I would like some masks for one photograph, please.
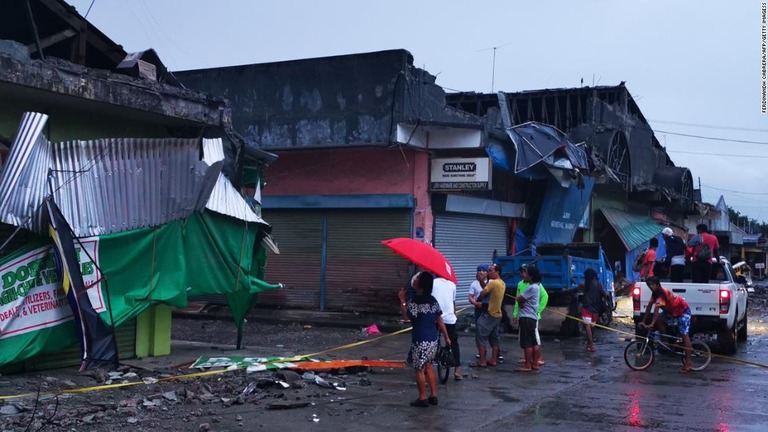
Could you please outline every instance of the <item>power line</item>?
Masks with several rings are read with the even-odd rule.
[[[740,131],[761,132],[768,133],[768,129],[752,128],[732,126],[723,126],[702,124],[694,123],[690,123],[674,121],[654,120],[647,120],[652,123],[657,123],[697,127],[713,129],[732,130]]]
[[[715,137],[700,135],[680,133],[660,130],[656,130],[650,129],[657,133],[688,137],[710,140],[718,141],[731,142],[751,144],[768,145],[768,142],[759,141],[743,140],[732,139],[719,137]]]
[[[697,152],[677,150],[671,150],[667,149],[666,151],[669,153],[679,153],[699,155],[714,156],[733,157],[756,158],[768,158],[768,156],[745,155],[741,154],[731,154],[719,153],[701,152]]]
[[[96,0],[92,0],[84,16],[83,15],[83,19],[86,19],[92,8]]]
[[[707,187],[711,189],[727,192],[750,195],[768,195],[768,193],[766,192],[748,192],[732,190],[719,188],[713,186],[702,184],[703,187]]]

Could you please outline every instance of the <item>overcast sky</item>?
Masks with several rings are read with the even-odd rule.
[[[585,84],[616,85],[623,80],[677,166],[689,166],[698,185],[700,179],[704,201],[715,203],[722,193],[730,206],[755,219],[768,220],[768,123],[768,116],[761,113],[761,2],[756,0],[726,1],[540,1],[392,0],[377,2],[356,0],[290,1],[221,0],[216,2],[197,0],[95,0],[87,19],[129,52],[154,48],[171,71],[279,61],[404,48],[413,53],[415,64],[438,76],[437,83],[449,90],[488,92],[492,91],[493,47],[497,47],[493,91],[516,91],[580,86],[581,78]],[[83,15],[93,0],[68,0]],[[675,134],[695,135],[717,139],[692,138]],[[727,140],[754,141],[758,144],[731,141]]]

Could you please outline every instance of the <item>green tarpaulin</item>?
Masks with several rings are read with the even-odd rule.
[[[226,294],[236,324],[241,327],[243,319],[255,302],[257,293],[280,287],[262,281],[265,258],[263,248],[255,241],[261,238],[263,225],[249,223],[210,212],[205,212],[157,227],[79,240],[83,245],[77,245],[84,278],[91,302],[104,321],[110,322],[110,312],[116,326],[135,317],[151,305],[161,303],[182,308],[187,306],[187,296],[211,294]],[[0,365],[17,362],[45,352],[54,352],[77,342],[77,334],[71,320],[71,311],[63,294],[49,243],[40,242],[30,244],[8,256],[0,257],[0,279],[2,283],[0,297]],[[89,254],[97,263],[90,262]]]

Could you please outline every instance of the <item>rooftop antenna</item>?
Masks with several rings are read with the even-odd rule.
[[[495,79],[496,55],[496,50],[505,47],[512,44],[514,42],[508,42],[498,46],[494,46],[476,51],[477,52],[482,52],[486,51],[491,50],[493,51],[492,62],[492,72],[491,93],[495,92],[494,91]]]

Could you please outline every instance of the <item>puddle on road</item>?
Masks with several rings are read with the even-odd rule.
[[[497,387],[489,387],[489,391],[491,395],[500,400],[504,402],[521,402],[521,399],[513,396],[509,394],[509,388]]]

